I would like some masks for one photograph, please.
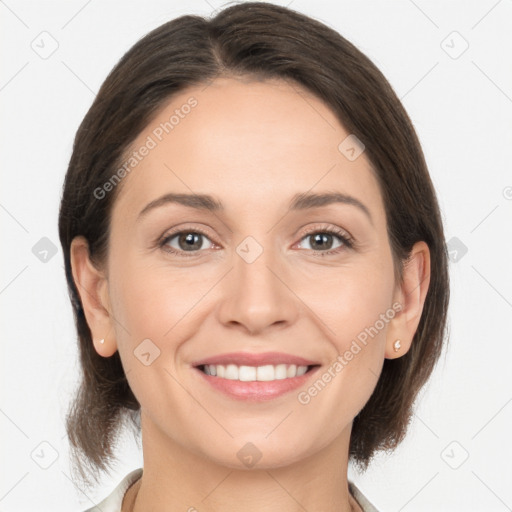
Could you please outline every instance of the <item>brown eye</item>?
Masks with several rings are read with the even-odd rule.
[[[327,233],[317,233],[312,235],[308,235],[304,238],[309,239],[310,243],[311,249],[316,250],[328,250],[332,248],[334,241],[335,236]]]
[[[345,248],[351,248],[352,244],[348,236],[343,232],[338,232],[337,230],[327,229],[318,229],[305,235],[301,240],[307,240],[310,246],[305,248],[317,252],[320,256],[338,253]],[[339,243],[336,243],[336,239],[338,239]]]
[[[203,233],[195,231],[182,231],[170,235],[164,238],[161,243],[161,247],[165,250],[172,253],[184,253],[182,252],[196,253],[208,247],[204,247],[204,240],[209,240],[209,238]]]

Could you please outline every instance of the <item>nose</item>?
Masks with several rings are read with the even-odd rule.
[[[242,242],[237,248],[237,252],[233,256],[233,268],[224,280],[222,294],[223,300],[219,310],[219,319],[223,324],[231,327],[235,326],[253,335],[262,333],[269,329],[277,327],[283,328],[294,322],[297,317],[299,308],[299,300],[294,294],[290,286],[290,271],[268,244],[267,248],[251,237],[246,242]]]

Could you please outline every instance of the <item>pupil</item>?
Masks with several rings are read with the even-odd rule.
[[[196,233],[188,233],[188,234],[180,236],[180,247],[183,240],[185,249],[183,250],[200,249],[201,247],[201,243],[202,242],[198,241],[201,235]]]
[[[319,248],[330,248],[332,245],[332,235],[326,234],[315,234],[317,235],[313,235],[313,237],[315,241],[315,246],[317,243],[317,241],[324,242],[324,245]],[[330,244],[326,242],[330,241]],[[325,245],[327,243],[327,247]]]

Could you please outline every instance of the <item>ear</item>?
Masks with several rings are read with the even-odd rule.
[[[108,281],[103,272],[96,268],[90,260],[88,242],[83,236],[73,238],[70,249],[70,254],[72,273],[75,284],[79,293],[87,323],[91,332],[94,346],[97,353],[104,357],[109,357],[117,351],[117,344],[115,339],[108,290]]]
[[[410,348],[415,333],[418,327],[430,281],[430,252],[428,246],[423,240],[413,246],[409,258],[404,266],[402,283],[396,288],[393,302],[401,304],[401,309],[390,322],[387,334],[385,358],[392,359],[403,356]],[[400,348],[397,352],[394,347],[396,340],[400,340]]]

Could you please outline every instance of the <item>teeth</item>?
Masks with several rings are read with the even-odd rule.
[[[229,364],[226,368],[224,378],[231,380],[239,380],[239,373],[238,368],[237,366],[233,364]]]
[[[240,366],[238,369],[238,380],[243,381],[253,381],[257,380],[257,369],[256,367],[244,366]]]
[[[293,377],[297,375],[297,369],[296,365],[290,365],[287,370],[287,376],[288,378]]]
[[[261,366],[256,368],[257,378],[258,381],[270,381],[274,380],[274,367],[271,365],[264,365],[266,366]]]
[[[301,376],[305,374],[307,370],[307,367],[305,366],[301,366],[297,368],[297,376]]]
[[[275,379],[281,380],[286,378],[287,376],[287,369],[285,364],[282,364],[275,366]]]
[[[260,366],[256,367],[252,366],[239,366],[232,364],[226,365],[203,365],[203,371],[208,375],[215,376],[231,380],[237,380],[245,382],[258,381],[269,381],[286,379],[304,375],[307,371],[308,367],[304,366],[288,365],[284,364]]]

